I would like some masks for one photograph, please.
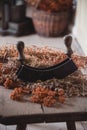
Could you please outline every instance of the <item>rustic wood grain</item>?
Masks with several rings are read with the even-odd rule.
[[[49,118],[47,119],[46,117],[46,122],[51,122],[49,121],[55,122],[60,121],[64,121],[64,119],[64,117],[67,124],[67,129],[70,130],[76,130],[75,121],[82,120],[87,120],[86,116],[87,112],[87,105],[86,101],[87,99],[86,97],[82,98],[83,97],[79,98],[81,97],[73,97],[75,98],[70,98],[67,100],[66,101],[64,104],[59,104],[55,107],[51,108],[45,107],[43,106],[44,113],[47,114],[48,114],[48,113],[52,115],[53,112],[53,116],[55,112],[56,113],[61,113],[59,114],[58,114]],[[79,54],[80,55],[84,55],[84,53],[80,46],[76,40],[75,38],[72,45],[72,47],[75,53]],[[81,115],[82,111],[83,112],[86,114],[83,114]],[[78,114],[77,114],[79,112],[81,113]],[[65,113],[67,114],[64,115],[64,113]],[[84,115],[84,117],[83,118],[83,115]],[[76,118],[79,117],[78,119]],[[82,119],[84,118],[85,118],[86,119]],[[66,115],[66,119],[65,117]],[[62,117],[63,119],[61,119]],[[62,114],[63,113],[63,116]],[[50,120],[51,119],[53,120]]]
[[[0,124],[0,130],[7,130],[6,127],[6,126]]]
[[[16,130],[16,125],[11,125],[13,126],[9,125],[11,126],[6,126],[6,130]]]
[[[87,122],[82,122],[82,127],[85,129],[83,130],[87,130]]]
[[[87,107],[86,102],[87,98],[86,97],[82,98],[84,97],[79,98],[81,97],[75,97],[71,98],[68,98],[64,104],[60,104],[60,103],[56,106],[52,108],[44,107],[43,105],[44,113],[59,113],[74,112],[79,112],[83,111],[84,113],[84,110],[87,110]],[[73,39],[72,47],[74,51],[74,53],[76,53],[80,55],[84,55],[84,53],[82,49],[77,40],[78,39]],[[65,49],[64,48],[63,43],[62,45],[61,43],[61,48]]]
[[[43,114],[43,112],[40,105],[39,104],[35,104],[28,102],[22,102],[12,101],[9,96],[11,91],[12,90],[6,90],[5,88],[1,87],[0,90],[0,102],[1,100],[0,109],[0,115],[4,117],[18,116],[22,116],[20,115],[24,116],[36,114],[39,115],[39,114]],[[83,97],[73,97],[75,98],[71,98],[67,99],[65,103],[63,104],[59,103],[55,105],[57,106],[51,108],[47,107],[43,107],[44,111],[44,114],[64,113],[81,112],[85,112],[83,111],[87,112],[87,98],[85,97],[81,98]]]
[[[54,130],[52,129],[57,130],[67,130],[66,125],[66,123],[42,123],[38,124],[31,124],[27,125],[27,130]],[[87,130],[87,122],[81,122],[83,123],[79,122],[76,122],[76,126],[77,130]],[[16,125],[14,126],[15,125],[9,126],[4,126],[0,124],[0,130],[16,130]]]
[[[65,103],[64,104],[60,103],[57,104],[53,107],[43,107],[44,111],[44,113],[62,113],[75,112],[85,112],[83,111],[87,112],[87,105],[86,101],[87,103],[87,98],[85,97],[72,97],[74,98],[70,98],[66,99]]]
[[[53,122],[68,122],[68,126],[71,127],[74,120],[75,121],[79,121],[83,120],[83,121],[87,120],[87,99],[85,96],[84,98],[80,97],[75,97],[67,99],[65,103],[63,104],[59,103],[55,105],[55,106],[51,108],[45,107],[42,109],[40,104],[36,104],[32,103],[25,101],[27,102],[22,102],[12,101],[9,96],[12,90],[8,90],[1,86],[0,89],[0,116],[2,116],[2,118],[0,118],[0,122],[3,124],[8,125],[19,124],[17,123],[21,124],[21,123],[25,124],[30,123]],[[64,45],[63,39],[57,39],[58,44],[53,42],[55,40],[48,39],[44,40],[43,38],[38,38],[40,37],[35,36],[36,39],[41,40],[46,43],[47,42],[48,44],[50,46],[62,49],[62,50],[66,51],[66,49]],[[84,55],[84,53],[80,46],[74,38],[74,40],[72,45],[73,51],[81,55]],[[40,44],[40,42],[39,41],[37,45],[42,46],[44,46]],[[17,129],[21,129],[18,125]],[[49,44],[50,42],[51,40],[51,44]],[[71,123],[69,122],[70,120],[71,122]],[[46,45],[47,45],[47,44],[43,44]],[[33,36],[32,37],[33,39]]]
[[[10,99],[10,94],[12,90],[5,89],[4,87],[0,87],[0,102],[1,100],[0,109],[0,115],[4,117],[16,116],[21,115],[25,115],[38,114],[42,114],[43,112],[41,108],[41,105],[37,104],[31,103],[28,101],[22,102],[14,101]]]

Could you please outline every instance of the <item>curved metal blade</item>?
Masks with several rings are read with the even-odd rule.
[[[17,77],[22,80],[25,81],[34,82],[38,80],[40,80],[44,81],[52,78],[56,78],[60,79],[64,78],[69,75],[76,71],[78,69],[76,65],[74,63],[71,58],[68,58],[59,64],[46,68],[40,69],[42,68],[36,68],[25,65],[21,65],[18,71],[17,72]]]

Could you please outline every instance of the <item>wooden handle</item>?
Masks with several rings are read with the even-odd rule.
[[[65,45],[67,48],[67,54],[70,58],[73,52],[72,47],[71,49],[72,41],[72,36],[68,36],[66,37],[64,43],[65,41]]]
[[[24,45],[25,47],[24,42],[20,41],[17,43],[18,56],[18,60],[22,62],[25,60],[24,51]]]

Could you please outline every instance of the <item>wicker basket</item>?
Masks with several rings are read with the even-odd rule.
[[[44,11],[34,9],[33,12],[33,16],[32,16],[35,29],[38,34],[43,36],[50,37],[48,36],[53,37],[62,36],[66,34],[66,31],[69,24],[69,15],[70,15],[68,11],[64,12],[66,11],[55,13],[48,13]]]

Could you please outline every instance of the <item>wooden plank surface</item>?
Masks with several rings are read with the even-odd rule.
[[[82,122],[82,127],[85,129],[83,130],[87,130],[87,122]]]
[[[53,108],[44,107],[43,105],[44,113],[62,113],[65,112],[63,113],[70,112],[77,112],[86,111],[87,113],[87,102],[86,104],[87,97],[82,98],[84,97],[75,97],[71,98],[68,98],[64,104],[58,104],[57,107]],[[75,54],[76,53],[80,55],[84,55],[84,53],[82,49],[77,40],[78,39],[73,39],[72,48]],[[64,49],[64,47],[63,43],[64,45],[63,40],[62,42],[63,44],[61,44],[61,48]]]
[[[66,99],[65,103],[64,104],[60,103],[59,103],[54,107],[43,107],[44,111],[44,113],[65,113],[72,112],[70,113],[75,112],[85,112],[83,111],[87,112],[87,105],[86,101],[87,103],[87,98],[86,97],[82,98],[84,97],[72,97],[74,98],[70,98]]]
[[[25,115],[38,114],[42,114],[43,112],[41,108],[41,105],[28,102],[22,102],[14,101],[10,99],[10,94],[12,90],[9,90],[2,87],[0,87],[0,115],[4,117],[5,115],[5,117],[9,116],[7,117],[12,116]]]
[[[42,123],[38,124],[31,124],[27,125],[27,130],[54,130],[52,129],[57,130],[67,130],[66,125],[66,123]],[[16,130],[16,126],[4,126],[0,125],[0,129],[1,128],[0,130],[12,130]],[[87,127],[85,127],[85,129],[83,127],[81,123],[80,122],[76,122],[76,129],[78,130],[87,130]],[[87,124],[86,122],[84,125]],[[2,129],[3,128],[5,129]]]
[[[58,103],[56,106],[51,108],[43,107],[43,111],[40,104],[35,104],[28,102],[22,102],[12,101],[9,96],[11,92],[11,90],[4,89],[1,85],[0,90],[0,115],[4,117],[10,117],[27,116],[36,115],[36,119],[37,119],[37,115],[42,115],[55,113],[59,114],[64,113],[81,112],[85,112],[83,111],[87,112],[87,105],[86,105],[87,100],[86,96],[85,98],[75,98],[77,97],[67,99],[65,103],[63,104]],[[64,43],[64,39],[58,38],[53,39],[51,38],[43,38],[36,35],[32,35],[31,37],[27,38],[24,39],[24,42],[27,43],[27,41],[31,42],[31,44],[26,44],[28,45],[32,45],[32,40],[34,44],[34,45],[41,46],[48,46],[61,49],[65,51],[66,53],[66,49]],[[83,51],[80,46],[74,38],[73,42],[72,47],[74,51],[75,52],[81,54],[79,55],[84,55]],[[12,37],[10,42],[12,41],[16,41],[20,40],[20,39],[20,38],[17,39],[13,38],[13,40],[12,39]],[[9,38],[6,40],[9,41]],[[3,41],[3,40],[4,39],[0,40]],[[22,39],[21,37],[21,41]],[[28,119],[27,117],[26,119]]]
[[[0,124],[0,130],[7,130],[6,126]]]

